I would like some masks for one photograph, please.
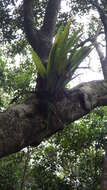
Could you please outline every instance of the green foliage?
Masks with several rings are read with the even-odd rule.
[[[15,155],[12,155],[8,157],[1,160],[0,161],[0,189],[3,190],[7,190],[9,189],[14,190],[14,189],[18,190],[20,186],[20,182],[22,177],[22,173],[24,162],[23,163],[24,159],[24,152],[21,152]]]
[[[32,58],[37,68],[38,72],[41,76],[43,79],[46,75],[46,70],[41,60],[35,51],[31,48],[30,50],[32,55]]]
[[[37,67],[38,72],[41,76],[43,78],[47,77],[47,91],[49,91],[51,93],[55,92],[57,90],[62,89],[64,88],[66,84],[66,78],[68,83],[69,80],[70,80],[73,75],[75,71],[83,60],[87,57],[91,50],[91,46],[88,46],[78,47],[78,44],[82,34],[81,35],[81,30],[76,31],[69,35],[70,31],[71,20],[66,25],[65,27],[61,26],[58,31],[56,35],[55,40],[53,44],[49,54],[48,63],[46,69],[45,68],[42,62],[36,52],[33,52],[35,51],[31,49],[32,56],[35,63]],[[68,74],[70,71],[70,78],[68,79],[67,76],[67,72]]]
[[[36,153],[34,156],[34,162],[33,164],[37,167],[32,170],[35,174],[35,178],[37,184],[39,181],[36,168],[40,168],[40,170],[38,169],[42,176],[44,176],[40,178],[40,186],[42,189],[44,184],[50,184],[51,180],[51,186],[47,189],[51,189],[54,183],[52,179],[55,179],[55,174],[62,182],[62,190],[63,188],[63,183],[67,185],[67,189],[71,189],[76,190],[76,181],[79,182],[78,190],[100,190],[100,180],[102,167],[102,163],[104,152],[104,137],[107,131],[106,126],[107,122],[106,121],[107,117],[105,117],[105,111],[102,109],[96,109],[96,110],[84,118],[65,129],[62,133],[56,135],[47,142],[46,142],[38,148]],[[43,177],[45,179],[45,182],[42,182]],[[59,184],[56,179],[57,186]],[[60,189],[59,186],[55,189]],[[47,173],[50,172],[50,175]]]
[[[91,49],[91,47],[82,47],[78,48],[78,44],[81,36],[81,30],[76,31],[73,33],[69,35],[70,25],[71,21],[69,21],[63,30],[62,25],[59,29],[56,35],[55,41],[50,52],[49,59],[48,58],[47,75],[48,80],[51,84],[49,85],[52,85],[52,83],[54,79],[54,75],[56,75],[58,79],[57,83],[61,84],[57,86],[59,86],[63,87],[63,82],[61,85],[62,78],[66,79],[67,72],[68,73],[71,69],[71,75],[73,75],[75,71],[86,56],[90,53]]]
[[[23,56],[22,60],[18,58],[19,59],[19,63],[18,61],[16,66],[15,62],[16,64],[16,59],[14,59],[14,57],[9,58],[9,60],[5,57],[3,51],[1,51],[0,54],[0,109],[6,109],[11,101],[14,99],[15,99],[14,103],[22,101],[27,95],[29,92],[29,91],[33,90],[36,79],[36,65],[31,62],[30,58],[26,57]]]
[[[79,181],[79,185],[78,190],[100,190],[100,181],[104,148],[104,138],[107,133],[107,108],[97,109],[85,118],[69,126],[62,132],[57,134],[49,140],[40,145],[37,149],[33,150],[31,159],[27,166],[28,167],[23,190],[33,190],[37,189],[50,190],[73,190],[77,189],[76,182]],[[66,75],[70,70],[72,76],[82,60],[88,55],[91,50],[91,47],[84,47],[78,48],[78,43],[81,37],[81,30],[78,30],[70,34],[70,21],[65,27],[61,26],[59,29],[49,55],[48,64],[47,68],[44,67],[41,60],[34,51],[33,54],[35,65],[28,58],[23,57],[23,63],[21,62],[18,67],[16,67],[14,57],[11,57],[11,64],[6,58],[6,54],[0,53],[0,108],[5,109],[14,97],[18,97],[18,100],[21,101],[23,97],[28,91],[32,90],[32,87],[35,82],[36,75],[36,71],[35,64],[42,78],[47,78],[47,89],[52,91],[57,89],[62,88],[66,85]],[[27,44],[23,34],[19,35],[17,32],[19,28],[22,28],[23,19],[20,15],[21,10],[20,8],[16,10],[11,14],[12,4],[13,0],[5,0],[7,1],[0,0],[0,27],[1,41],[4,39],[7,45],[7,41],[11,42],[12,46],[9,45],[4,47],[4,49],[8,47],[7,52],[11,54],[11,56],[21,52],[25,55],[22,51]],[[0,190],[5,190],[12,189],[19,190],[21,182],[23,178],[26,156],[26,152],[21,152],[15,155],[12,155],[0,161]],[[36,1],[36,15],[35,22],[37,27],[39,28],[43,21],[47,0]],[[81,1],[79,0],[72,0],[73,12],[77,14],[78,10],[83,12],[89,10],[91,6],[86,0]],[[60,22],[68,20],[69,14],[62,14]],[[93,30],[93,24],[89,27]]]
[[[100,108],[97,109],[87,116],[71,125],[70,125],[61,132],[55,135],[50,139],[43,142],[40,146],[35,149],[30,149],[30,160],[27,164],[27,169],[25,177],[24,182],[23,190],[33,190],[37,189],[50,190],[75,190],[78,184],[78,190],[100,190],[100,181],[102,168],[102,164],[104,152],[104,137],[107,133],[107,108],[105,107],[104,109]],[[0,189],[3,190],[14,189],[19,190],[23,177],[26,160],[27,152],[25,151],[21,151],[15,155],[15,154],[1,160],[0,163]]]
[[[68,46],[68,43],[66,44],[68,38],[70,26],[70,20],[65,27],[63,31],[63,26],[60,27],[56,35],[55,41],[50,52],[49,58],[48,60],[47,73],[47,77],[51,76],[51,74],[53,70],[54,69],[57,73],[59,75],[63,75],[63,73],[64,73],[66,69],[67,55],[68,51],[71,46],[72,41]]]

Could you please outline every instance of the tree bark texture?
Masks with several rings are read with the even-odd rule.
[[[48,122],[47,118],[42,111],[39,106],[40,100],[36,97],[36,93],[31,96],[30,96],[26,103],[18,105],[14,105],[9,108],[4,112],[0,113],[0,157],[2,157],[18,151],[27,146],[31,145],[36,146],[40,144],[44,139],[46,139],[51,136],[58,131],[63,129],[68,124],[80,118],[88,113],[93,109],[98,106],[105,105],[107,105],[107,81],[92,81],[94,82],[85,83],[80,85],[76,87],[71,90],[65,92],[62,99],[60,99],[55,102],[51,102],[50,104],[50,108],[49,110],[51,114],[50,121]]]

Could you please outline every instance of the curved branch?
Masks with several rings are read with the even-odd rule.
[[[38,105],[40,100],[37,99],[36,95],[34,95],[28,99],[30,100],[25,103],[26,104],[15,105],[11,107],[6,111],[2,113],[0,113],[0,157],[6,156],[6,155],[17,152],[18,151],[27,146],[32,145],[36,146],[40,144],[43,139],[51,136],[58,131],[63,129],[66,125],[65,125],[78,119],[90,112],[93,109],[98,106],[107,105],[107,81],[92,81],[94,82],[85,83],[78,86],[68,91],[64,94],[63,93],[63,97],[56,101],[50,106],[51,116],[50,121],[47,126],[47,121],[45,117],[44,116],[43,112],[41,112]]]

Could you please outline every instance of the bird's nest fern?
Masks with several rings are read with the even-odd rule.
[[[71,22],[69,21],[64,28],[62,25],[60,28],[59,28],[49,54],[47,67],[44,66],[40,58],[34,50],[32,48],[31,51],[33,60],[36,65],[38,72],[42,78],[46,80],[47,82],[46,87],[46,91],[52,94],[57,91],[63,89],[67,83],[71,80],[71,78],[76,70],[80,64],[88,55],[92,49],[91,46],[84,46],[80,47],[79,48],[78,43],[81,37],[81,32],[82,31],[78,30],[74,32],[70,35],[69,33],[70,29],[70,26]],[[67,77],[70,76],[69,78]]]

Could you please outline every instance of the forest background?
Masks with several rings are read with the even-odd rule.
[[[106,0],[98,1],[84,0],[80,1],[78,0],[66,1],[68,11],[60,8],[61,0],[42,0],[30,1],[26,0],[22,1],[8,0],[4,1],[0,0],[0,32],[1,36],[0,43],[0,107],[0,157],[2,158],[0,161],[0,189],[31,190],[35,189],[42,190],[48,189],[51,190],[57,189],[66,190],[72,189],[87,190],[89,189],[94,190],[107,190],[107,163],[106,152],[107,148],[106,144],[107,126],[107,81],[106,83],[107,75],[107,4]],[[55,95],[52,94],[52,101],[50,101],[50,91],[44,91],[48,82],[41,77],[41,69],[38,69],[38,65],[32,58],[32,54],[30,48],[30,44],[36,53],[36,62],[41,60],[42,64],[46,67],[49,54],[53,44],[53,38],[62,24],[65,26],[71,18],[71,26],[69,34],[74,37],[71,44],[71,49],[75,50],[73,59],[74,63],[78,63],[73,72],[72,67],[67,78],[66,88],[56,88],[57,81],[56,79],[54,89],[54,76],[51,83],[50,88]],[[80,56],[80,48],[91,46],[92,50],[86,56],[83,51]],[[48,114],[51,112],[50,121],[44,113],[47,112],[47,105],[51,102],[52,105]],[[76,41],[76,49],[73,45],[73,40]],[[84,80],[88,82],[77,85],[77,83],[85,82]],[[58,64],[54,75],[56,76]],[[92,77],[92,72],[95,78]]]

